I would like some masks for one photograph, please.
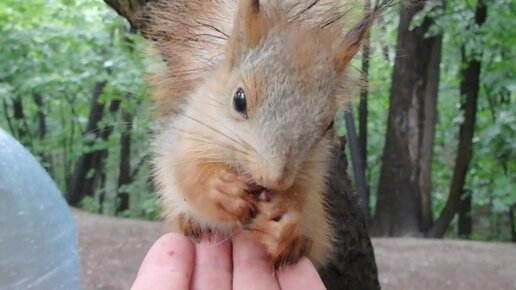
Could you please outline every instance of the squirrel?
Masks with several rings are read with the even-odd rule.
[[[163,218],[171,231],[178,231],[195,237],[205,232],[222,232],[229,236],[235,230],[240,230],[265,248],[274,267],[292,263],[305,254],[317,268],[324,266],[331,256],[336,224],[328,215],[325,195],[331,147],[337,140],[333,121],[338,107],[344,107],[349,101],[350,88],[346,70],[350,61],[360,48],[361,43],[375,19],[387,5],[388,1],[380,3],[362,17],[351,29],[343,30],[348,14],[341,0],[280,1],[268,0],[179,0],[167,2],[151,2],[147,8],[149,37],[153,48],[163,59],[165,66],[151,77],[150,84],[161,124],[154,141],[154,177],[163,211]]]

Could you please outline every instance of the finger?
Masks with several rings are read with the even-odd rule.
[[[280,289],[274,273],[273,269],[268,262],[268,257],[266,252],[261,246],[239,234],[233,238],[233,289],[260,290],[278,290]]]
[[[188,238],[179,234],[166,234],[156,241],[147,254],[143,261],[131,290],[168,290],[172,289],[183,290],[188,290],[190,287],[190,283],[193,271],[194,259],[195,254],[193,245]]]
[[[279,271],[277,274],[279,284],[282,290],[289,290],[306,289],[321,290],[326,289],[317,271],[311,262],[304,256],[298,263],[291,265],[287,266]]]
[[[229,238],[226,239],[223,234],[213,234],[210,238],[206,237],[201,238],[195,245],[196,251],[195,267],[192,285],[192,289],[199,290],[231,290],[232,276],[231,243]]]

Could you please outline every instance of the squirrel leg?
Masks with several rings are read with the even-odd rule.
[[[283,266],[297,262],[300,258],[309,252],[312,246],[312,240],[303,235],[301,221],[302,214],[299,205],[300,203],[285,194],[275,194],[270,201],[263,201],[258,204],[259,213],[252,221],[244,226],[245,230],[250,239],[254,240],[263,245],[267,251],[271,259],[271,264],[277,269]]]

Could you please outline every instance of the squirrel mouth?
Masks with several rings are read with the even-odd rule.
[[[250,194],[260,201],[265,201],[269,202],[270,201],[272,197],[273,191],[261,185],[256,182],[251,174],[247,172],[240,172],[239,174],[243,177],[248,188],[247,191]]]
[[[250,194],[254,196],[259,200],[262,201],[270,201],[272,196],[272,191],[258,184],[249,176],[247,176],[249,181],[247,182],[249,195]]]

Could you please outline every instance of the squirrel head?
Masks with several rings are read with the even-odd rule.
[[[287,189],[300,179],[309,181],[326,173],[326,161],[330,154],[331,141],[334,137],[333,120],[338,106],[345,106],[349,92],[345,71],[351,58],[356,54],[365,35],[383,6],[378,6],[347,33],[341,32],[345,12],[341,12],[340,0],[320,0],[304,6],[295,1],[241,0],[235,8],[228,9],[235,12],[232,23],[224,22],[227,17],[215,17],[218,21],[208,21],[212,15],[217,15],[213,7],[203,7],[199,2],[198,7],[178,5],[173,10],[188,9],[203,16],[198,20],[180,13],[168,14],[167,23],[156,26],[160,28],[172,23],[171,29],[161,29],[154,33],[172,73],[165,82],[171,80],[174,86],[165,88],[163,96],[180,93],[188,96],[181,107],[181,121],[175,123],[176,128],[188,142],[192,158],[200,158],[212,162],[224,162],[240,173],[250,175],[254,182],[269,189],[279,191]],[[180,74],[173,70],[174,63],[186,63]],[[195,68],[195,74],[184,74],[185,68]],[[220,43],[220,49],[199,49],[200,45],[218,48]],[[189,23],[186,28],[172,30],[184,24]],[[231,6],[238,1],[223,2]],[[206,68],[204,72],[197,71],[202,67]],[[193,59],[196,66],[189,64]]]
[[[361,41],[372,22],[372,15],[368,16],[347,34],[341,33],[342,27],[323,26],[298,16],[299,21],[294,20],[295,15],[287,15],[280,9],[274,9],[261,4],[259,0],[241,0],[238,6],[231,33],[225,45],[224,55],[219,67],[207,76],[186,104],[183,113],[182,130],[185,136],[190,136],[190,142],[194,145],[196,158],[227,163],[239,172],[249,174],[255,183],[272,190],[282,191],[293,185],[296,180],[304,178],[308,180],[315,171],[324,174],[333,134],[333,120],[338,106],[344,106],[347,91],[345,71],[346,67],[359,48]]]

